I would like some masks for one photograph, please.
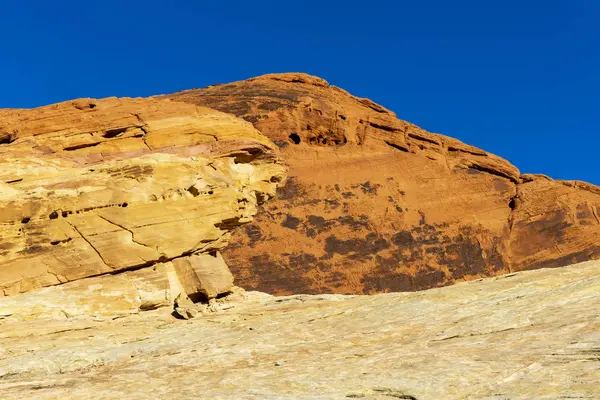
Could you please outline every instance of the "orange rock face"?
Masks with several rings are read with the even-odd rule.
[[[290,169],[288,182],[279,192],[278,199],[265,205],[254,222],[237,231],[224,254],[240,286],[278,294],[295,293],[367,293],[416,290],[449,284],[455,281],[495,275],[520,270],[561,266],[600,257],[600,188],[581,182],[556,181],[541,175],[523,175],[506,160],[446,136],[430,133],[414,125],[396,118],[395,114],[367,99],[357,98],[319,78],[303,74],[277,74],[168,95],[169,99],[206,106],[244,118],[277,144]]]

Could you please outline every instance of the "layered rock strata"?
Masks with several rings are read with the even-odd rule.
[[[284,178],[285,168],[279,163],[276,147],[248,123],[227,114],[202,107],[165,100],[108,98],[100,100],[82,99],[29,110],[0,110],[0,294],[6,296],[92,277],[96,280],[85,288],[90,296],[104,285],[114,293],[122,292],[121,301],[130,301],[142,308],[153,308],[170,302],[182,291],[191,296],[212,298],[231,289],[233,279],[219,252],[230,240],[232,228],[251,221],[259,205],[274,196],[276,187]],[[90,307],[101,307],[102,301],[90,301]]]

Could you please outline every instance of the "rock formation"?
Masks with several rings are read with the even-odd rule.
[[[274,196],[276,185],[284,179],[285,168],[278,161],[277,148],[247,122],[227,114],[202,107],[165,100],[108,98],[102,100],[82,99],[30,110],[0,110],[0,295],[9,296],[41,288],[69,283],[70,308],[84,307],[129,310],[148,309],[170,304],[181,292],[191,297],[210,299],[231,289],[233,278],[219,252],[229,241],[232,227],[251,221],[259,204]],[[108,299],[120,304],[106,305]]]
[[[354,97],[320,79],[300,74],[283,74],[150,99],[82,99],[30,110],[0,110],[0,391],[2,399],[138,398],[309,399],[326,398],[401,399],[598,398],[600,330],[597,308],[600,285],[600,261],[562,268],[525,271],[600,257],[600,188],[580,182],[562,182],[538,175],[523,175],[505,160],[442,135],[433,134],[395,118],[391,112],[367,100]],[[507,272],[511,274],[422,292],[353,296],[337,294],[278,297],[233,287],[234,274],[245,287],[257,287],[274,293],[326,291],[360,293],[413,290]],[[280,161],[277,146],[255,128],[262,130],[280,147],[294,176],[280,189],[288,169]],[[220,252],[232,240],[226,255],[236,269],[233,276]],[[261,207],[262,214],[232,235],[232,229],[250,222]]]
[[[275,201],[266,204],[256,220],[234,234],[233,244],[224,253],[240,286],[278,294],[301,293],[367,293],[416,290],[449,284],[455,281],[543,267],[556,267],[600,257],[600,188],[583,182],[557,181],[541,175],[521,175],[518,169],[505,160],[446,136],[430,133],[410,123],[397,119],[395,114],[369,100],[355,97],[319,78],[303,74],[277,74],[163,96],[175,100],[214,108],[244,118],[277,144],[290,168],[290,177]]]
[[[354,296],[332,295],[275,297],[255,292],[236,292],[228,297],[215,300],[215,310],[188,321],[175,320],[165,308],[111,320],[90,314],[77,317],[42,315],[41,310],[29,307],[30,302],[39,303],[41,293],[53,300],[61,285],[2,299],[0,303],[0,391],[2,399],[168,399],[362,399],[367,400],[586,399],[600,399],[600,321],[597,308],[600,290],[600,262],[595,261],[569,267],[522,272],[420,292]],[[3,305],[13,304],[14,315],[3,317]]]

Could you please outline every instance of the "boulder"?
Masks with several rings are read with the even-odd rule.
[[[220,294],[227,293],[233,286],[234,278],[227,265],[218,251],[211,254],[200,254],[174,260],[172,260],[185,292],[202,295],[205,299],[209,300],[216,297]]]

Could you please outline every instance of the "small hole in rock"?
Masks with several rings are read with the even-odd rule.
[[[128,206],[128,203],[126,202],[124,203],[122,203],[121,206],[122,207],[124,208]]]
[[[128,128],[115,128],[117,129],[112,129],[106,130],[104,134],[103,135],[104,138],[112,138],[117,137],[121,135],[126,132]]]
[[[27,224],[30,220],[30,218],[28,217],[23,217],[21,221],[23,224]]]
[[[68,217],[69,213],[68,211],[62,211],[62,217],[64,218]]]
[[[52,240],[51,245],[55,246],[60,244],[63,243],[67,243],[71,241],[73,239],[69,238],[65,240],[61,240],[53,241]]]
[[[89,108],[92,109],[96,107],[96,104],[92,103],[89,103]]]
[[[4,136],[0,137],[0,144],[9,144],[13,142],[14,140],[14,138],[10,135],[6,136]]]
[[[192,184],[187,190],[193,197],[197,197],[200,193],[198,189],[194,186]]]
[[[51,219],[57,219],[58,217],[59,216],[57,211],[55,211],[53,212],[49,215],[50,220]]]
[[[296,144],[300,144],[301,140],[299,135],[295,133],[293,133],[289,135],[289,137],[295,145]]]

